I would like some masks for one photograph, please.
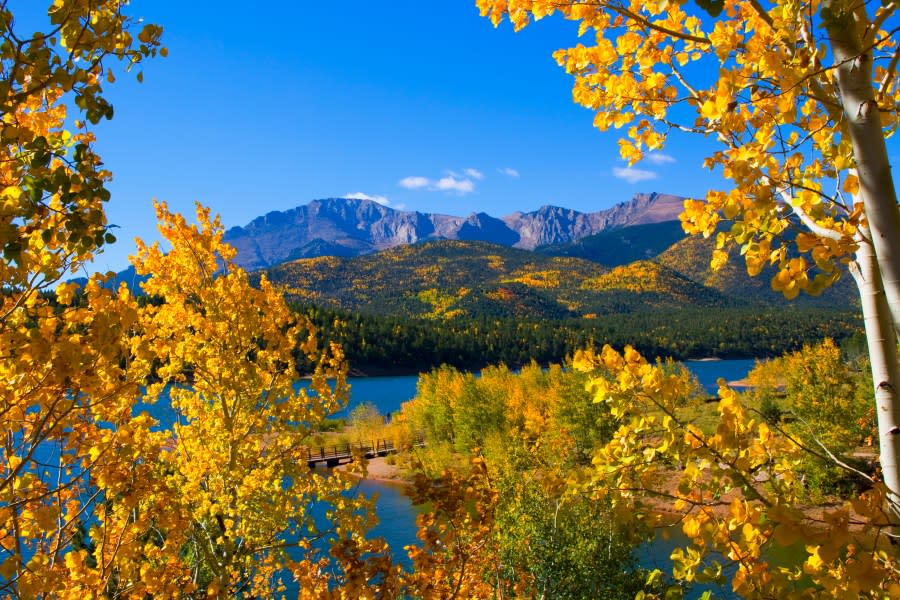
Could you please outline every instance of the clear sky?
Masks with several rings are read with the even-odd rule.
[[[497,216],[551,204],[592,212],[629,199],[634,193],[656,191],[697,197],[720,181],[701,166],[711,144],[695,138],[672,139],[664,154],[628,170],[618,157],[616,132],[602,134],[591,126],[593,113],[571,103],[571,79],[552,59],[553,50],[577,43],[575,25],[553,18],[515,34],[507,23],[497,30],[477,13],[473,0],[309,2],[272,0],[258,4],[221,0],[133,0],[130,12],[162,26],[169,57],[145,63],[143,85],[125,77],[109,89],[116,117],[98,128],[98,149],[114,176],[108,214],[120,240],[95,261],[99,270],[124,268],[134,235],[156,240],[151,198],[166,199],[174,210],[191,212],[197,199],[220,213],[226,226],[241,225],[269,211],[289,209],[318,198],[365,194],[396,208],[463,215],[479,210]]]

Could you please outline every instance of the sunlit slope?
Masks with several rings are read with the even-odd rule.
[[[644,261],[609,269],[597,263],[577,258],[553,257],[481,242],[439,241],[393,248],[379,253],[352,258],[324,257],[291,261],[268,269],[268,276],[285,290],[289,298],[297,301],[369,313],[438,318],[451,318],[459,316],[486,316],[532,318],[591,317],[614,312],[631,312],[688,305],[715,307],[734,306],[735,302],[718,291],[696,283],[667,267]]]
[[[686,237],[680,221],[670,220],[665,222],[643,224],[614,228],[581,239],[575,242],[538,247],[535,251],[550,256],[562,256],[585,259],[611,267],[627,264],[634,261],[651,259]]]
[[[714,238],[705,239],[701,237],[691,236],[682,239],[657,256],[654,261],[683,275],[694,281],[731,297],[742,299],[747,302],[775,305],[787,302],[781,294],[772,290],[770,282],[776,271],[772,266],[767,267],[756,277],[749,277],[743,259],[736,250],[732,252],[729,262],[717,271],[713,272],[709,266],[711,256],[716,243]],[[790,303],[803,306],[816,306],[841,309],[851,309],[859,304],[855,286],[849,273],[843,272],[841,277],[835,285],[817,297],[802,294]]]

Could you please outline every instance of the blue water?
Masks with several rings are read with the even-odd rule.
[[[664,530],[659,530],[653,540],[638,547],[637,556],[639,565],[646,569],[659,569],[664,573],[672,573],[673,563],[670,557],[672,552],[677,548],[683,548],[689,545],[689,541],[678,525]],[[706,591],[710,591],[714,598],[729,600],[738,598],[731,589],[730,578],[736,571],[736,566],[731,565],[722,570],[726,580],[723,586],[715,583],[701,584],[694,583],[684,596],[688,598],[698,598]],[[716,560],[721,564],[727,565],[728,561],[724,560],[721,555],[713,554],[707,556],[704,564],[712,566],[709,561]]]
[[[368,496],[377,494],[376,506],[380,523],[371,534],[376,537],[384,537],[393,551],[396,559],[405,565],[409,563],[403,547],[417,543],[415,519],[417,512],[409,498],[404,494],[402,485],[365,480],[360,482],[358,489]],[[395,413],[400,410],[402,403],[414,397],[418,375],[383,377],[350,377],[351,393],[347,408],[335,416],[344,416],[357,405],[368,402],[374,404],[381,414]],[[697,376],[699,381],[709,392],[714,393],[718,388],[716,381],[720,378],[731,381],[743,378],[754,365],[754,360],[715,360],[711,361],[686,361],[685,365]],[[659,567],[666,571],[671,569],[670,553],[677,543],[685,541],[680,531],[676,529],[669,540],[658,539],[639,548],[639,561],[643,567]],[[173,422],[175,415],[163,398],[156,406],[145,406],[153,417],[169,424]],[[716,594],[721,597],[723,590],[716,589]]]
[[[409,375],[405,376],[369,377],[350,377],[350,395],[347,408],[335,414],[336,417],[346,417],[353,408],[361,404],[368,403],[375,405],[382,415],[393,414],[400,411],[402,403],[412,399],[416,394],[417,375]]]
[[[716,393],[718,389],[717,379],[722,378],[727,382],[743,379],[755,364],[755,359],[733,359],[731,360],[695,360],[683,361],[689,370],[696,376],[703,387],[711,393]]]
[[[399,412],[402,404],[416,396],[417,375],[407,376],[371,377],[350,377],[350,394],[347,406],[330,416],[338,418],[346,418],[355,406],[367,403],[375,404],[382,416]],[[145,410],[160,423],[153,429],[168,428],[177,420],[177,415],[170,405],[165,391],[159,401],[153,405],[138,403],[135,408],[135,414]],[[297,388],[308,388],[309,380],[300,380],[295,384]]]
[[[388,542],[395,559],[406,567],[410,566],[408,555],[404,550],[406,546],[422,544],[416,536],[417,530],[415,522],[417,511],[408,496],[404,495],[405,485],[367,480],[361,480],[358,489],[370,498],[377,494],[376,504],[379,523],[371,532],[372,537],[382,537]]]

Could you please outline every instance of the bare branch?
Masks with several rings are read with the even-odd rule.
[[[789,192],[786,188],[776,188],[776,192],[780,195],[784,202],[793,209],[794,213],[798,216],[805,226],[809,228],[815,235],[836,241],[843,241],[845,236],[841,233],[822,226],[815,222],[808,214],[802,206]],[[770,185],[775,184],[767,176],[763,179]]]
[[[765,9],[759,2],[758,0],[749,0],[750,5],[751,5],[759,17],[769,25],[769,27],[773,27],[773,21],[771,17]]]
[[[879,85],[878,97],[882,97],[886,94],[887,90],[893,81],[896,75],[898,63],[900,60],[900,44],[893,54]]]

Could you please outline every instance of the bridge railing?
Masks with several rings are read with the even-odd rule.
[[[382,439],[378,439],[365,442],[345,443],[306,449],[306,462],[321,462],[332,461],[347,458],[351,458],[356,454],[360,454],[369,458],[380,455],[396,452],[398,449],[395,444],[394,440]],[[412,442],[411,446],[424,446],[424,436],[417,436]]]

